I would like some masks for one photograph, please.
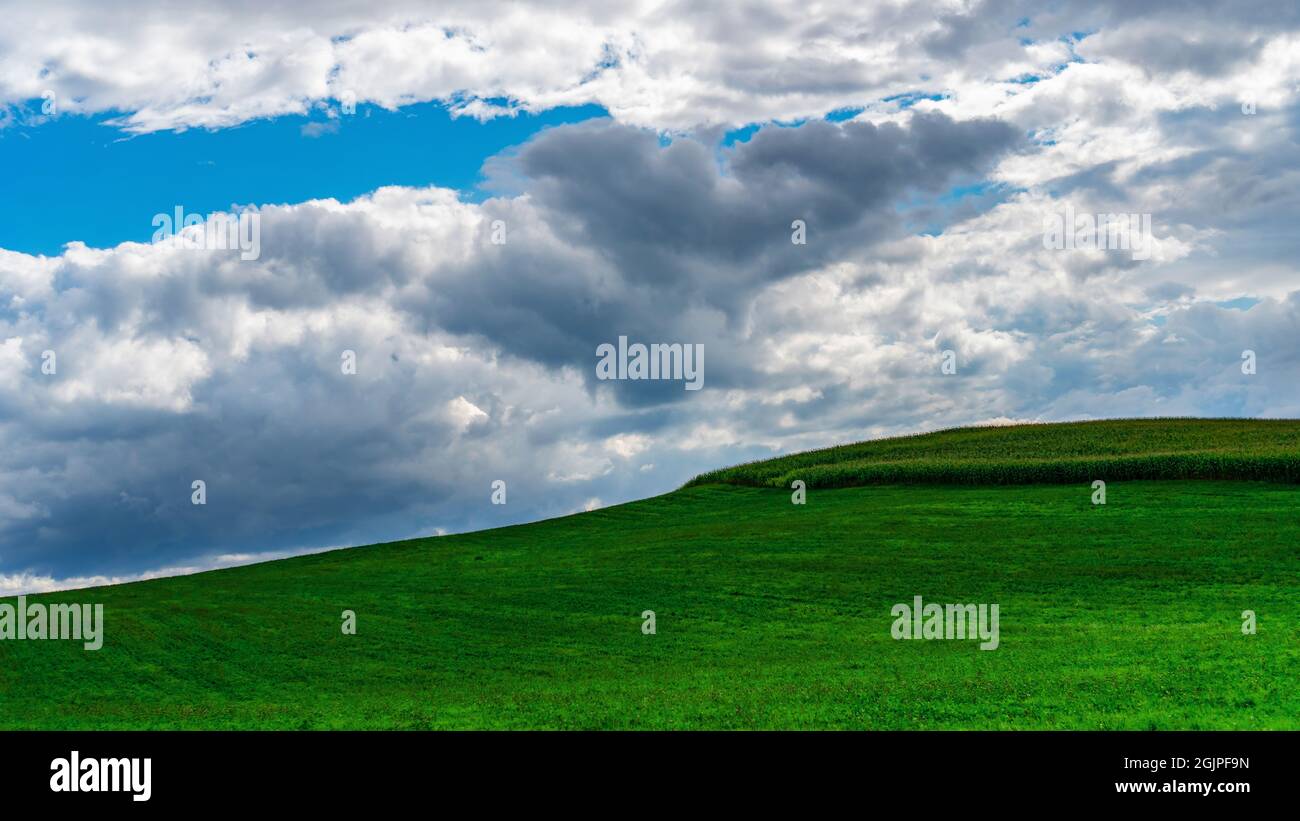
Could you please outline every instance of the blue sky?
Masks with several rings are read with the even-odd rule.
[[[61,117],[34,125],[17,125],[0,130],[0,175],[9,189],[22,195],[0,197],[0,247],[32,254],[58,255],[64,244],[77,239],[92,247],[110,247],[124,241],[148,241],[154,231],[152,218],[179,205],[186,211],[206,214],[238,204],[293,203],[326,196],[346,201],[383,185],[444,186],[473,195],[484,160],[548,127],[607,115],[598,105],[558,108],[480,122],[470,117],[454,118],[441,103],[423,103],[392,111],[366,105],[338,118],[285,116],[218,130],[197,129],[129,135],[107,124],[114,114]],[[18,119],[30,122],[40,109],[40,100],[26,102]],[[317,137],[303,134],[308,123],[327,127]]]

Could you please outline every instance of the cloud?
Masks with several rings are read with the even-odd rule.
[[[566,3],[443,2],[434,7],[411,0],[378,0],[359,8],[330,3],[313,9],[311,27],[303,26],[298,4],[236,2],[205,14],[167,4],[130,2],[109,10],[86,0],[54,0],[6,9],[9,23],[0,35],[0,104],[17,104],[53,91],[61,113],[121,112],[113,121],[128,132],[229,127],[257,118],[306,114],[322,101],[352,101],[391,108],[438,99],[460,114],[483,118],[583,103],[601,104],[623,123],[672,132],[802,118],[920,91],[961,97],[999,79],[1050,75],[1070,56],[1067,42],[1087,33],[1078,49],[1090,58],[1143,66],[1153,79],[1181,76],[1225,78],[1250,66],[1297,25],[1297,12],[1267,2],[1091,3],[974,2],[822,3],[814,9],[792,0],[718,6],[684,2]]]
[[[923,4],[731,7],[576,6],[565,13],[498,5],[377,4],[363,16],[327,5],[309,30],[289,22],[287,7],[261,5],[236,32],[200,12],[178,17],[153,4],[129,13],[51,2],[41,19],[17,17],[0,37],[0,100],[25,101],[50,86],[73,114],[111,110],[126,131],[232,126],[252,118],[313,111],[346,91],[376,106],[439,98],[467,117],[593,101],[609,108],[612,119],[550,129],[488,163],[486,199],[437,188],[384,187],[356,199],[261,205],[261,257],[132,243],[97,250],[75,242],[54,258],[0,251],[0,572],[0,590],[36,589],[210,566],[208,556],[288,554],[310,544],[357,544],[524,521],[660,493],[718,465],[862,438],[981,422],[1172,414],[1294,416],[1300,413],[1297,139],[1296,15],[1250,4],[1061,4],[1044,11],[1016,2],[955,4],[937,19]],[[705,390],[688,392],[673,382],[599,382],[594,373],[596,346],[619,337],[705,346]],[[1044,249],[1043,219],[1070,206],[1080,213],[1151,213],[1156,243],[1149,261],[1110,251]],[[724,127],[776,120],[735,142],[722,141]],[[491,504],[493,481],[508,482],[508,504]],[[206,482],[207,505],[191,505],[192,481]],[[806,221],[807,245],[791,243],[792,221]],[[1245,349],[1257,352],[1258,373],[1241,373]],[[803,119],[850,108],[846,122]],[[945,350],[956,354],[957,374],[938,369]],[[57,372],[42,372],[44,351],[57,354]]]
[[[317,138],[329,134],[339,133],[340,127],[340,123],[336,120],[331,120],[327,121],[315,121],[304,124],[300,129],[302,136],[309,138]]]
[[[766,129],[718,157],[690,138],[663,145],[652,135],[615,124],[553,128],[512,156],[527,191],[474,204],[442,189],[385,188],[347,204],[329,200],[261,208],[263,256],[127,243],[102,251],[75,245],[53,260],[6,253],[0,271],[18,301],[0,316],[1,508],[0,557],[7,569],[45,576],[132,573],[204,553],[277,551],[305,544],[359,543],[564,514],[593,498],[621,500],[661,492],[716,464],[873,435],[1001,417],[1040,419],[1100,415],[1125,409],[1263,413],[1293,407],[1296,363],[1285,353],[1300,302],[1278,290],[1244,313],[1206,304],[1199,288],[1168,289],[1177,265],[1214,236],[1192,233],[1153,259],[1144,286],[1126,258],[1100,251],[1069,254],[1042,248],[1042,217],[1062,203],[1044,191],[1019,193],[928,238],[903,231],[894,206],[900,198],[934,198],[955,179],[1002,163],[1017,140],[1003,124],[921,112],[900,124],[849,123]],[[622,334],[707,345],[706,391],[640,392],[593,380],[596,345]],[[1235,371],[1242,348],[1260,350],[1261,372],[1248,383]],[[809,216],[811,243],[791,245],[787,218],[793,212]],[[958,351],[959,377],[943,377],[936,366],[943,349]],[[500,478],[510,485],[507,506],[490,505],[490,483]],[[39,353],[57,351],[58,373],[42,374]],[[191,482],[206,482],[207,505],[191,505]],[[1162,294],[1164,325],[1151,324],[1151,306]],[[507,224],[505,245],[492,243],[492,222]],[[341,366],[345,351],[355,352],[355,374]]]
[[[315,547],[300,550],[276,551],[257,554],[227,554],[205,557],[191,564],[166,567],[139,573],[116,575],[72,576],[60,578],[29,573],[0,574],[0,597],[99,587],[195,573],[329,551],[339,547]]]

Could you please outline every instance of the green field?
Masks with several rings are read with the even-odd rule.
[[[35,597],[32,601],[103,602],[107,625],[103,649],[91,653],[72,641],[0,641],[0,728],[1300,728],[1300,487],[1283,482],[1236,480],[1121,480],[1107,473],[1107,505],[1093,506],[1089,482],[1026,484],[925,484],[819,488],[840,453],[855,462],[959,463],[1107,459],[1192,453],[1195,459],[1295,460],[1300,422],[1161,422],[1066,426],[981,429],[863,445],[738,469],[729,482],[811,477],[806,505],[793,505],[789,489],[699,482],[669,495],[518,527],[345,550],[183,577]],[[890,608],[918,596],[939,603],[998,603],[1001,646],[981,652],[976,641],[895,641]],[[357,635],[340,633],[342,610],[357,612]],[[1257,612],[1258,633],[1242,635],[1243,610]],[[656,635],[641,633],[643,610],[656,611]]]

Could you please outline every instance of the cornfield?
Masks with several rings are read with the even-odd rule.
[[[1202,419],[1137,419],[964,428],[856,443],[749,463],[700,475],[687,486],[713,483],[786,487],[796,480],[821,488],[897,483],[996,485],[1159,479],[1231,479],[1300,482],[1300,420]]]

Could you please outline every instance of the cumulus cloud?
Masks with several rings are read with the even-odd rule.
[[[171,2],[133,2],[106,7],[84,0],[53,0],[38,4],[5,4],[7,25],[0,35],[0,103],[18,103],[53,92],[62,112],[117,112],[116,125],[135,133],[195,127],[229,127],[255,118],[306,113],[323,100],[393,107],[439,99],[466,116],[487,117],[582,103],[602,104],[622,123],[673,131],[807,117],[918,92],[970,99],[986,98],[996,82],[1050,74],[1074,57],[1062,38],[1099,31],[1081,52],[1097,60],[1142,67],[1147,77],[1182,82],[1185,88],[1250,72],[1297,27],[1297,13],[1270,2],[1085,3],[977,2],[819,3],[815,8],[793,0],[719,5],[687,2],[566,3],[444,2],[434,6],[413,0],[381,0],[363,5],[313,4],[307,24],[301,3],[240,0],[209,11]]]

